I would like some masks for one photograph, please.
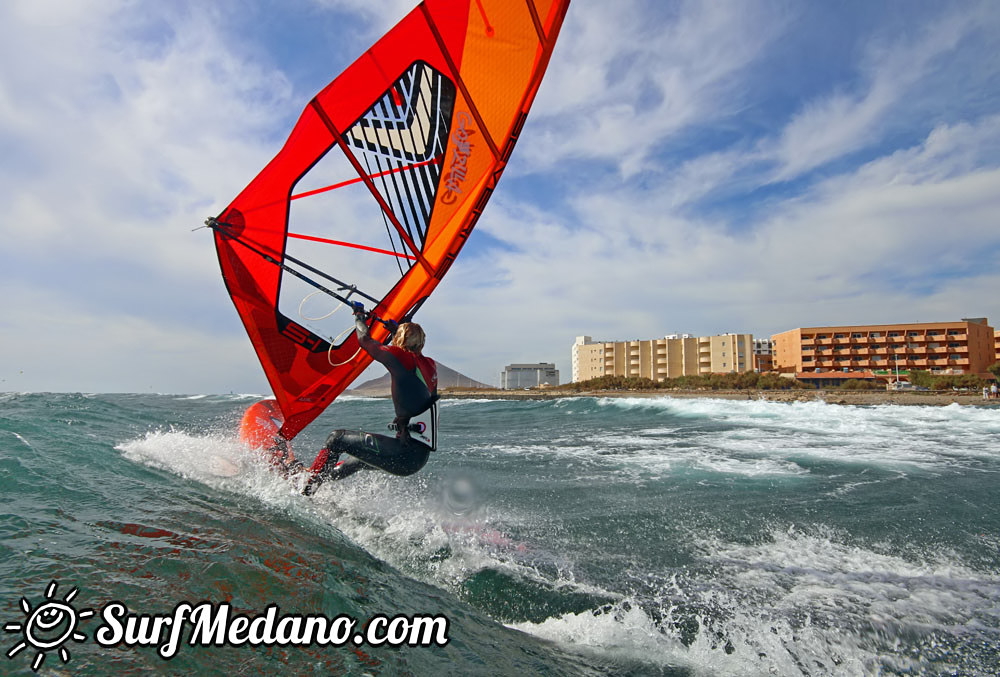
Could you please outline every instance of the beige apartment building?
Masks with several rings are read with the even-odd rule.
[[[996,360],[997,346],[996,334],[985,317],[952,322],[798,328],[771,336],[774,343],[773,357],[775,370],[788,373],[838,371],[913,369],[927,370],[938,373],[987,373],[985,369]]]
[[[632,377],[644,377],[656,381],[688,375],[753,371],[753,335],[731,333],[705,337],[693,337],[689,335],[672,335],[659,339],[616,342],[595,342],[588,336],[577,337],[572,349],[572,381],[577,382],[608,375]]]

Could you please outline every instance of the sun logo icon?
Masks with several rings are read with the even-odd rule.
[[[26,617],[25,623],[9,623],[4,626],[4,631],[10,633],[22,633],[24,638],[7,652],[7,658],[12,659],[23,650],[29,647],[37,651],[31,666],[32,671],[37,672],[45,659],[47,650],[56,650],[64,664],[70,660],[70,654],[64,645],[70,639],[77,642],[84,642],[88,638],[75,630],[80,620],[93,616],[95,612],[91,608],[77,612],[70,603],[78,592],[78,588],[72,588],[61,601],[53,599],[59,584],[52,580],[45,591],[46,601],[34,609],[26,598],[21,598],[20,605]]]

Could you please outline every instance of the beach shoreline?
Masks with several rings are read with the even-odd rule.
[[[554,390],[528,390],[514,391],[462,389],[446,389],[441,392],[441,399],[543,400],[586,397],[647,398],[694,398],[740,400],[760,400],[776,402],[796,402],[823,401],[830,404],[869,406],[884,405],[928,406],[946,406],[951,404],[993,406],[1000,407],[1000,400],[983,400],[981,392],[915,391],[845,391],[834,389],[806,390],[691,390],[683,389],[661,390],[607,390],[578,392]],[[388,393],[369,394],[363,393],[367,396],[388,396]]]

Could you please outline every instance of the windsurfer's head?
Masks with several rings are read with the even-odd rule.
[[[422,328],[418,323],[401,323],[393,336],[392,345],[413,352],[417,353],[421,352],[425,342],[425,334]]]

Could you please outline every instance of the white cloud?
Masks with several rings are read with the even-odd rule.
[[[651,167],[648,157],[660,144],[688,126],[705,124],[732,114],[741,104],[744,88],[738,80],[785,24],[774,8],[762,3],[726,5],[694,2],[681,3],[674,14],[660,3],[614,2],[571,7],[531,117],[531,141],[519,148],[519,163],[540,171],[550,166],[582,159],[601,159],[614,163],[626,178]]]
[[[247,166],[261,167],[271,150],[261,140],[287,112],[290,87],[281,75],[236,57],[225,48],[225,39],[209,15],[145,17],[144,22],[172,22],[170,37],[154,47],[124,31],[137,30],[135,16],[124,10],[80,18],[83,26],[29,22],[24,16],[11,16],[5,36],[13,39],[24,69],[18,77],[4,78],[5,98],[28,102],[32,116],[3,119],[0,132],[25,150],[20,160],[30,168],[22,174],[13,161],[6,168],[12,175],[1,190],[0,237],[28,258],[77,257],[83,252],[96,263],[129,259],[172,275],[208,275],[215,267],[207,237],[190,236],[190,229],[221,208],[220,197],[234,195],[248,179]]]
[[[677,166],[659,166],[661,189],[671,196],[670,206],[675,209],[691,207],[706,198],[747,194],[762,186],[793,180],[863,149],[877,148],[887,137],[915,121],[918,133],[926,129],[928,106],[935,116],[962,103],[949,101],[947,95],[927,86],[941,79],[942,61],[954,57],[957,49],[985,27],[998,26],[998,16],[985,5],[976,5],[926,21],[914,35],[885,35],[878,31],[867,37],[859,64],[850,64],[858,79],[836,85],[833,89],[801,103],[787,119],[775,115],[772,128],[754,142],[745,135],[723,149],[682,158]],[[996,65],[982,64],[983,75],[997,71]],[[728,89],[728,97],[739,101],[739,92]],[[912,120],[920,112],[925,118]],[[969,79],[963,72],[958,79]]]
[[[766,153],[773,156],[778,164],[771,181],[786,181],[814,168],[851,153],[875,141],[879,135],[879,124],[888,113],[896,107],[904,104],[903,99],[927,73],[936,58],[954,49],[968,33],[977,27],[977,12],[967,12],[962,14],[947,16],[925,27],[917,36],[892,41],[890,45],[872,44],[866,75],[867,88],[861,92],[836,91],[819,99],[810,101],[792,118],[776,141],[764,144]]]
[[[209,231],[189,232],[233,197],[275,150],[274,131],[289,114],[291,85],[280,72],[228,49],[223,17],[213,11],[173,13],[173,6],[133,6],[129,3],[29,3],[5,3],[0,12],[0,49],[6,65],[0,73],[0,138],[9,151],[0,167],[0,230],[7,261],[0,279],[7,305],[3,324],[4,372],[23,369],[26,388],[85,390],[227,390],[239,383],[263,383],[249,344],[225,295]],[[230,333],[212,336],[208,327],[221,325]],[[23,387],[9,379],[0,389]]]
[[[13,284],[2,284],[0,296],[16,305],[17,311],[0,319],[0,328],[4,349],[0,362],[0,390],[70,391],[85,392],[158,392],[191,393],[228,391],[265,393],[269,390],[263,374],[255,368],[256,360],[248,340],[234,332],[210,333],[186,323],[166,323],[147,320],[126,311],[103,310],[98,314],[84,311],[60,294]]]

